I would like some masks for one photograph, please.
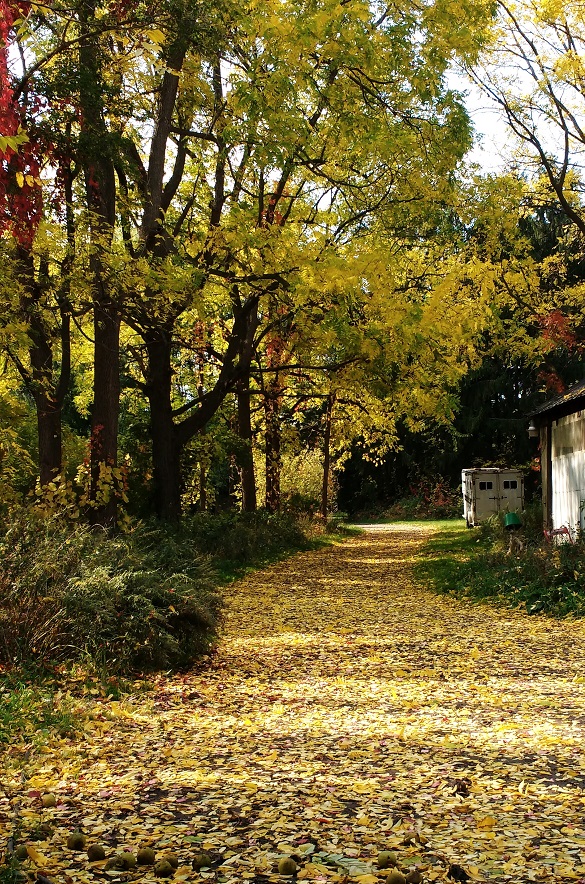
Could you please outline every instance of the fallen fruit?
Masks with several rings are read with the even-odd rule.
[[[155,875],[159,877],[171,877],[173,874],[173,868],[171,864],[166,860],[161,860],[155,865],[154,870]]]
[[[406,879],[405,875],[400,872],[396,870],[389,874],[386,880],[386,884],[406,884]]]
[[[105,871],[116,870],[122,870],[123,866],[121,860],[121,855],[119,854],[108,859],[104,867]]]
[[[137,862],[136,857],[130,852],[125,851],[118,855],[121,865],[124,870],[128,870],[134,868]]]
[[[205,867],[210,867],[212,860],[208,853],[201,852],[196,854],[193,859],[192,864],[193,869],[198,870]]]
[[[378,856],[377,865],[379,869],[383,869],[391,867],[396,865],[397,861],[397,857],[395,852],[391,851],[381,851]]]
[[[56,796],[52,793],[47,793],[42,796],[41,800],[43,808],[51,808],[56,806],[57,802]]]
[[[100,845],[96,844],[92,844],[87,848],[87,852],[88,858],[90,862],[94,862],[101,861],[105,859],[105,849]]]
[[[87,838],[83,833],[79,832],[74,832],[69,835],[67,839],[67,845],[68,849],[75,851],[81,851],[85,850],[86,846]]]
[[[291,857],[279,859],[278,868],[278,873],[282,875],[291,876],[295,874],[297,870],[297,866],[295,861]]]
[[[137,863],[140,865],[153,865],[155,861],[155,851],[150,847],[139,848],[137,855]]]

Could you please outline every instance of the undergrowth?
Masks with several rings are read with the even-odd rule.
[[[79,525],[73,527],[57,520],[33,521],[29,518],[15,521],[0,542],[0,663],[42,668],[55,663],[89,660],[114,672],[183,667],[209,648],[217,630],[221,599],[214,591],[213,573],[208,562],[171,529],[145,526],[127,535],[110,536]]]
[[[260,513],[195,514],[176,526],[141,524],[128,534],[114,536],[79,525],[67,524],[57,518],[44,520],[26,514],[15,520],[0,540],[0,749],[17,737],[19,741],[42,743],[47,732],[65,735],[74,732],[79,723],[69,687],[77,699],[93,695],[118,699],[138,672],[185,669],[212,650],[221,626],[222,601],[219,587],[244,572],[303,548],[331,541],[341,529],[303,519]]]
[[[56,732],[63,738],[73,736],[78,728],[79,721],[72,696],[63,694],[37,682],[33,685],[12,674],[7,674],[0,683],[0,746],[8,744],[17,732],[25,742],[36,744],[41,743],[48,732]]]
[[[99,670],[120,674],[136,671],[185,668],[210,649],[216,638],[221,619],[221,599],[217,586],[246,570],[310,545],[326,530],[290,517],[260,513],[199,514],[187,518],[179,525],[141,524],[128,534],[112,536],[81,525],[70,525],[56,518],[45,521],[27,516],[15,520],[0,541],[0,664],[42,668],[56,664],[86,661]]]
[[[546,543],[543,538],[539,507],[529,508],[522,516],[523,523],[522,536],[526,547],[516,554],[508,552],[510,538],[503,526],[503,515],[491,517],[478,528],[468,530],[460,523],[455,523],[452,530],[440,532],[429,540],[416,567],[417,577],[438,591],[480,600],[493,600],[512,607],[523,608],[530,614],[543,613],[557,617],[570,616],[585,617],[585,544],[582,539],[575,543]]]

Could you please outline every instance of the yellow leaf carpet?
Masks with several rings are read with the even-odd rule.
[[[384,883],[389,870],[378,868],[378,852],[391,850],[403,875],[418,869],[424,881],[585,881],[585,631],[582,621],[557,621],[438,596],[412,583],[411,567],[427,536],[422,528],[398,526],[368,531],[339,546],[299,554],[229,587],[223,638],[213,658],[193,673],[156,678],[153,690],[117,702],[97,699],[82,736],[57,739],[23,761],[8,746],[0,800],[0,830],[4,843],[17,824],[22,842],[31,846],[23,868],[61,882],[158,880],[151,865],[117,870],[66,848],[68,834],[79,829],[110,855],[150,845],[158,856],[176,854],[173,880],[226,882],[294,880],[278,874],[279,861],[292,857],[298,881]],[[42,808],[41,795],[54,793],[57,806]],[[203,852],[209,865],[194,870],[193,859]]]

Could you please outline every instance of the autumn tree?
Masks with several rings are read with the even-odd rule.
[[[181,452],[237,387],[244,408],[253,355],[284,320],[277,302],[283,298],[297,325],[319,314],[321,295],[311,284],[311,265],[327,264],[378,217],[413,240],[424,206],[447,199],[452,173],[469,143],[469,123],[458,96],[445,87],[444,74],[455,52],[471,58],[479,48],[489,4],[430,2],[406,9],[378,7],[363,2],[310,4],[188,7],[175,0],[153,10],[139,4],[103,6],[94,1],[32,13],[20,38],[25,59],[33,59],[14,91],[21,96],[33,84],[50,96],[55,113],[67,103],[75,184],[70,199],[87,247],[95,350],[92,445],[92,472],[96,521],[113,522],[115,499],[97,490],[116,464],[120,373],[119,362],[121,322],[131,330],[127,344],[135,363],[124,379],[146,394],[150,405],[156,508],[164,518],[177,518],[181,505]],[[206,367],[198,380],[192,376],[188,355],[195,352]],[[208,331],[202,336],[194,331],[203,324]]]
[[[4,2],[0,8],[0,185],[0,232],[2,236],[2,346],[12,361],[36,407],[40,482],[44,486],[62,472],[61,415],[70,375],[70,342],[71,310],[67,248],[61,255],[60,279],[56,280],[54,273],[54,240],[45,228],[42,236],[37,236],[43,218],[42,167],[49,162],[60,168],[64,202],[70,192],[71,180],[47,134],[39,124],[44,100],[32,88],[19,89],[11,55],[16,35],[30,11],[30,3]],[[65,228],[64,241],[72,234],[71,217],[68,209],[63,218]]]
[[[311,262],[324,262],[378,213],[393,214],[395,225],[416,225],[404,206],[442,198],[448,188],[448,174],[465,150],[468,134],[466,117],[456,97],[443,87],[441,78],[457,40],[449,30],[441,8],[428,6],[422,19],[408,12],[387,11],[375,16],[369,7],[327,5],[312,11],[292,4],[288,15],[275,16],[269,7],[250,10],[239,21],[234,45],[225,50],[218,67],[202,65],[200,93],[208,97],[207,105],[200,109],[197,132],[180,129],[176,135],[195,140],[197,165],[208,170],[208,194],[193,201],[192,238],[186,250],[207,281],[202,289],[200,315],[217,313],[218,295],[223,302],[222,321],[232,323],[222,350],[209,352],[218,365],[218,384],[179,407],[183,416],[171,431],[180,444],[202,427],[226,391],[247,384],[251,354],[280,324],[308,321],[323,295],[310,286]],[[406,81],[387,66],[400,64]],[[209,199],[212,214],[198,219]],[[265,371],[265,378],[277,375],[274,364]],[[478,25],[483,11],[476,6],[474,12]]]
[[[585,107],[585,81],[583,64],[585,23],[583,5],[577,2],[543,2],[536,0],[530,3],[497,2],[498,18],[488,47],[481,57],[481,63],[468,67],[468,72],[475,83],[501,110],[509,129],[521,147],[521,151],[515,154],[515,163],[530,171],[532,178],[544,174],[563,211],[581,233],[585,235],[585,221],[582,198],[581,156],[585,147],[585,132],[581,124]]]

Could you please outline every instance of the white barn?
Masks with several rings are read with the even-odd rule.
[[[532,422],[539,431],[540,443],[543,504],[545,528],[557,530],[567,527],[574,538],[577,531],[585,531],[585,381],[581,381],[531,414]]]

